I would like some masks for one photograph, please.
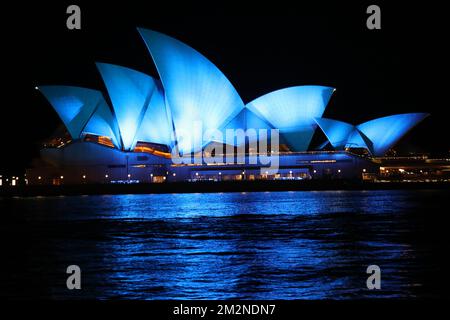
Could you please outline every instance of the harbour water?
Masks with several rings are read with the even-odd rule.
[[[1,291],[3,297],[18,299],[264,299],[350,299],[373,298],[449,298],[445,261],[449,259],[450,245],[448,238],[448,190],[373,190],[369,191],[320,191],[171,194],[37,197],[0,199],[3,266],[8,270],[3,276]],[[81,269],[82,290],[66,289],[66,267],[77,264]],[[366,285],[368,265],[378,265],[381,269],[381,290],[369,290]]]

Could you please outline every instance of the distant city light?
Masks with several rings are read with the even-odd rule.
[[[173,173],[173,176],[176,176],[176,173]]]
[[[64,179],[64,176],[60,176],[60,179]]]
[[[108,178],[109,177],[107,173],[105,176],[105,178]]]
[[[131,174],[128,174],[128,178],[132,177],[131,176]]]
[[[85,179],[86,179],[86,175],[83,175],[82,178]]]
[[[341,173],[341,171],[342,170],[338,169],[338,173]]]
[[[366,172],[366,169],[363,169],[363,172]]]
[[[38,176],[38,180],[41,180],[41,176]]]

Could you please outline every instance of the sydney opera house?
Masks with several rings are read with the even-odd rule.
[[[245,103],[231,83],[217,67],[201,54],[187,45],[169,36],[150,30],[138,29],[159,74],[159,79],[126,67],[103,63],[96,63],[106,91],[72,86],[44,85],[37,87],[55,110],[65,127],[65,131],[47,141],[33,167],[26,171],[29,184],[132,183],[155,183],[169,181],[188,181],[211,180],[215,181],[268,179],[273,180],[332,179],[360,179],[379,171],[376,158],[384,155],[411,129],[426,117],[426,113],[415,113],[391,115],[356,125],[322,117],[335,88],[313,85],[297,86],[277,90]],[[313,136],[318,129],[325,141],[312,145]],[[245,133],[242,140],[237,134],[230,137],[229,133]]]

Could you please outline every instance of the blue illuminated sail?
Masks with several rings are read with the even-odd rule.
[[[150,53],[159,73],[166,95],[166,100],[172,116],[176,134],[178,151],[182,154],[198,151],[198,147],[205,145],[209,141],[203,141],[202,137],[191,135],[197,126],[202,126],[203,131],[219,129],[233,118],[244,108],[244,104],[233,86],[221,71],[205,57],[195,50],[183,43],[173,38],[154,31],[143,29],[138,29]]]
[[[246,107],[267,121],[274,127],[280,130],[281,135],[288,143],[293,151],[306,151],[308,148],[317,125],[313,118],[320,118],[324,112],[334,90],[334,88],[319,86],[297,86],[271,92],[256,99],[247,104]]]
[[[335,149],[344,149],[347,143],[350,136],[355,130],[355,126],[352,125],[345,122],[340,121],[331,119],[323,118],[316,118],[314,119],[326,136],[328,140]]]
[[[383,117],[366,122],[357,126],[357,129],[369,139],[373,144],[373,149],[372,153],[377,156],[382,156],[416,125],[429,115],[426,113],[407,113],[405,114],[400,114]]]
[[[155,92],[157,97],[158,93],[155,79],[145,74],[125,67],[103,63],[97,63],[97,67],[102,77],[108,92],[118,124],[122,140],[124,150],[132,150],[137,142],[136,137],[137,133],[148,107],[151,103],[152,98]]]
[[[80,87],[70,86],[40,86],[39,89],[53,107],[61,119],[73,139],[77,139],[80,138],[81,133],[88,120],[95,110],[98,105],[104,101],[101,92],[94,90]]]

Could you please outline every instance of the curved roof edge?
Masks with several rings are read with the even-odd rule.
[[[100,91],[88,88],[75,86],[53,85],[41,86],[37,87],[48,100],[60,117],[73,139],[79,139],[83,133],[88,133],[97,135],[110,137],[113,143],[117,148],[121,148],[120,136],[116,122],[110,108],[103,95]]]
[[[335,89],[336,88],[316,85],[304,85],[302,86],[293,86],[273,91],[266,94],[247,103],[246,107],[260,117],[264,119],[274,127],[278,128],[290,146],[294,151],[306,151],[309,147],[313,135],[317,126],[313,118],[321,118]]]
[[[158,32],[142,28],[137,28],[148,49],[155,64],[165,91],[167,103],[171,113],[175,129],[176,143],[179,153],[184,154],[199,151],[195,149],[205,145],[210,141],[202,141],[201,137],[190,137],[194,128],[200,124],[206,130],[218,130],[238,114],[244,107],[244,103],[234,87],[224,74],[209,60],[196,50],[176,39]]]
[[[314,118],[315,121],[321,129],[333,147],[337,149],[344,149],[349,139],[351,134],[356,130],[355,126],[345,122],[332,119],[324,118]]]
[[[364,134],[373,144],[373,154],[376,156],[382,156],[391,148],[414,127],[430,115],[427,113],[405,113],[403,114],[396,114],[375,119],[368,121],[356,126],[358,130]]]
[[[96,65],[101,75],[109,95],[119,128],[124,150],[132,150],[137,142],[136,139],[137,134],[147,109],[151,102],[154,92],[157,91],[156,86],[156,81],[153,77],[136,70],[118,65],[106,63],[101,63],[97,62]]]

